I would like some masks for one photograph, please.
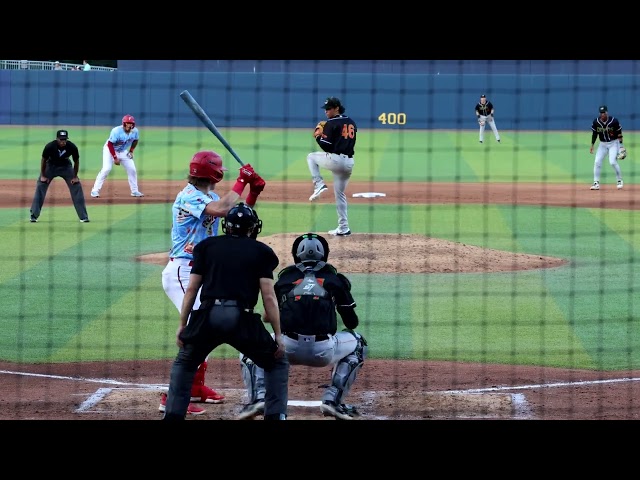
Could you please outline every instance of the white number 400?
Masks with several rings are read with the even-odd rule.
[[[397,124],[402,125],[406,124],[406,113],[382,113],[377,119],[383,124],[392,124],[390,125]]]

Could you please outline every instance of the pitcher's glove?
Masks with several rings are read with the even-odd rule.
[[[320,121],[316,126],[313,133],[314,138],[316,138],[321,135],[322,135],[324,131],[324,127],[326,123],[326,121]]]
[[[482,118],[478,117],[478,122],[480,126],[484,126],[485,125],[485,121]]]
[[[622,160],[626,158],[627,154],[626,148],[623,146],[621,146],[617,155],[617,160]]]

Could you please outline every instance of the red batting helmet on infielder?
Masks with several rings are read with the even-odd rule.
[[[189,171],[190,176],[198,178],[206,178],[215,183],[220,182],[223,178],[224,174],[223,172],[228,170],[227,168],[223,167],[220,155],[213,151],[200,151],[195,154],[190,162]]]
[[[123,126],[127,123],[132,123],[135,128],[135,119],[132,115],[128,115],[128,114],[123,116],[122,121]]]

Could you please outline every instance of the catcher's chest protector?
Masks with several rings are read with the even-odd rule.
[[[320,262],[315,268],[306,268],[302,265],[298,266],[305,276],[295,284],[294,288],[289,291],[281,309],[281,316],[282,330],[307,335],[335,333],[337,326],[334,300],[330,294],[323,286],[324,278],[317,278],[315,272],[324,266],[324,262]]]

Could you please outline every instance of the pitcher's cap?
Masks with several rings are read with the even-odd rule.
[[[342,106],[341,101],[336,97],[328,97],[324,102],[321,108],[325,109],[326,110],[333,108],[338,108]]]
[[[67,140],[68,138],[68,131],[66,130],[58,130],[56,135],[58,139]]]

